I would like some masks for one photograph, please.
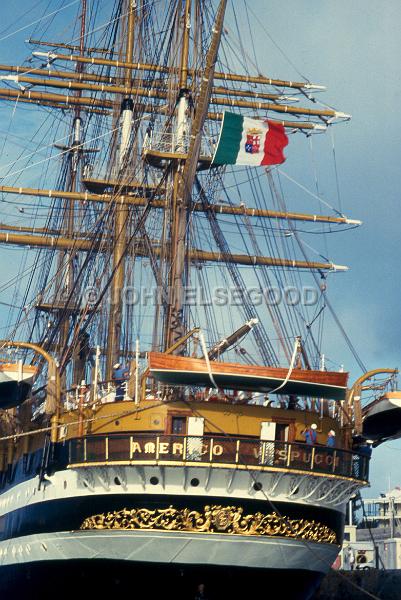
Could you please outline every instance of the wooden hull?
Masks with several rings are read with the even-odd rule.
[[[345,398],[348,374],[341,372],[331,372],[294,369],[286,383],[282,386],[288,375],[288,369],[284,368],[244,365],[234,363],[210,362],[214,381],[220,388],[225,389],[243,390],[268,393],[280,388],[276,393],[304,396],[312,396],[340,400]],[[148,358],[149,369],[152,375],[156,380],[169,385],[188,385],[206,387],[214,387],[210,377],[206,360],[151,352]]]

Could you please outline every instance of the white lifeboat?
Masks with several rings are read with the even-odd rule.
[[[394,391],[392,392],[387,392],[364,407],[362,412],[363,424],[363,437],[372,439],[376,442],[383,441],[390,438],[395,439],[401,437],[401,391]]]

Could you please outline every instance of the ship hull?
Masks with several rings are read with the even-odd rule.
[[[44,598],[48,590],[58,590],[58,597],[71,585],[67,596],[88,586],[92,593],[99,587],[99,597],[105,597],[105,590],[132,593],[137,589],[137,581],[146,581],[146,598],[171,597],[175,600],[193,598],[198,584],[205,583],[210,591],[209,598],[245,600],[251,590],[262,598],[269,595],[275,583],[287,600],[308,599],[336,559],[342,541],[346,501],[361,482],[329,473],[310,473],[265,467],[241,469],[222,463],[217,467],[203,466],[195,460],[184,465],[168,464],[90,464],[64,466],[66,447],[61,444],[58,461],[56,452],[49,474],[35,475],[41,462],[41,454],[32,455],[30,460],[22,460],[17,469],[7,472],[0,500],[0,590],[7,597],[23,597],[28,591],[32,597]]]
[[[270,597],[273,590],[279,590],[280,597],[290,600],[310,600],[323,578],[323,573],[310,571],[282,569],[264,571],[253,569],[180,564],[168,565],[155,563],[149,564],[103,559],[67,561],[58,560],[5,567],[0,570],[0,592],[7,597],[21,598],[25,597],[45,599],[83,597],[84,592],[90,592],[92,597],[104,598],[121,593],[124,597],[135,598],[192,600],[195,596],[198,585],[202,582],[206,587],[208,600],[243,600],[249,597],[250,590],[255,597],[264,598]]]
[[[146,531],[67,531],[48,534],[40,534],[18,538],[0,544],[3,565],[0,570],[0,592],[20,597],[28,592],[35,597],[49,597],[63,580],[62,592],[69,595],[84,587],[105,597],[105,593],[117,592],[132,593],[138,580],[146,581],[147,598],[172,597],[178,600],[192,599],[198,584],[205,583],[210,599],[225,598],[244,600],[251,586],[252,592],[262,599],[269,589],[278,588],[286,600],[303,600],[311,597],[337,553],[337,549],[327,544],[304,544],[296,540],[275,539],[271,540],[234,539],[223,535],[209,536],[205,535]]]
[[[207,505],[243,506],[245,515],[259,511],[271,512],[272,508],[266,500],[251,498],[243,491],[241,499],[228,492],[226,497],[204,496],[198,486],[196,496],[182,489],[183,495],[163,494],[159,485],[150,495],[147,484],[141,494],[132,494],[128,481],[125,491],[120,484],[100,494],[96,481],[91,489],[73,485],[76,472],[60,471],[43,482],[39,491],[37,478],[13,487],[3,495],[4,509],[1,525],[3,539],[0,543],[0,591],[7,597],[22,597],[29,592],[30,597],[50,598],[56,589],[67,597],[84,588],[105,598],[105,593],[120,591],[132,594],[138,581],[146,581],[147,598],[170,597],[176,600],[192,600],[198,584],[206,583],[210,600],[225,598],[244,600],[250,588],[262,598],[277,584],[287,600],[303,600],[310,597],[338,555],[338,544],[299,539],[277,535],[238,535],[231,533],[163,530],[94,528],[81,530],[85,517],[124,511],[124,507],[146,507],[153,511],[171,506],[181,510],[186,506],[199,511]],[[279,513],[308,520],[313,518],[335,530],[340,542],[343,528],[343,512],[321,507],[282,501],[281,493],[273,505]],[[147,482],[157,470],[144,469]],[[110,481],[114,481],[116,473],[110,470]],[[91,480],[86,472],[85,481]]]

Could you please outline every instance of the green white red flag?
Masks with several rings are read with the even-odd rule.
[[[280,164],[285,161],[283,151],[288,142],[283,125],[270,120],[257,120],[224,111],[222,124],[216,149],[211,163],[221,165],[225,164],[248,165],[252,166]]]

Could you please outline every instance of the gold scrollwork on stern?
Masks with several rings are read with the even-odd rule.
[[[257,536],[274,536],[294,538],[324,543],[337,544],[336,533],[327,526],[317,522],[304,519],[291,519],[274,513],[266,514],[258,513],[246,515],[241,507],[215,505],[211,506],[207,505],[202,512],[186,508],[177,509],[172,506],[164,509],[149,510],[145,508],[127,509],[95,515],[85,519],[79,529],[83,530],[106,529],[125,529],[157,530],[206,533],[221,533],[234,535]]]

